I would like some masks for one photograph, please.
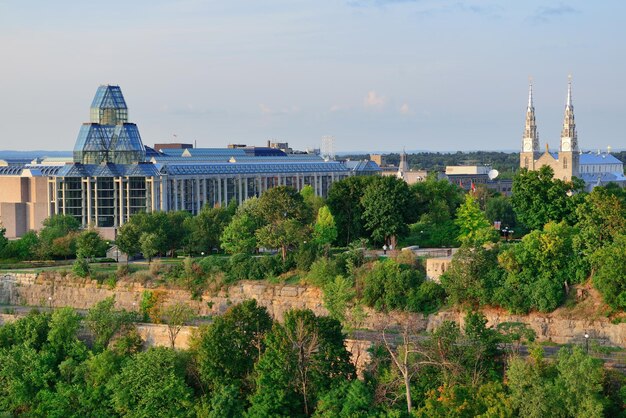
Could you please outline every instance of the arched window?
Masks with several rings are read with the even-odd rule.
[[[524,160],[524,167],[527,168],[529,167],[529,164],[528,157],[525,157]]]
[[[566,157],[564,157],[563,160],[563,168],[567,169],[568,167],[568,161]]]

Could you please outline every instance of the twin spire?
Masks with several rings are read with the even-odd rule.
[[[560,151],[572,151],[577,150],[577,133],[575,127],[574,110],[572,102],[572,78],[570,74],[568,78],[568,88],[562,132],[561,133],[561,142]],[[526,120],[524,133],[522,141],[522,152],[539,153],[539,137],[536,124],[535,113],[533,98],[533,91],[532,78],[529,78],[529,85],[528,104],[526,114]]]

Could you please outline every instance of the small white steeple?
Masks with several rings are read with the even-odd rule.
[[[561,151],[573,151],[578,150],[576,126],[575,127],[574,108],[572,102],[572,76],[568,75],[568,90],[564,116],[563,127],[561,135]]]
[[[522,152],[531,152],[535,153],[539,151],[539,138],[535,118],[535,113],[533,99],[532,80],[529,76],[529,83],[528,104],[526,113],[525,128],[522,141]]]

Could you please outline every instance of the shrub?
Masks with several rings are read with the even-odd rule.
[[[308,274],[305,279],[310,284],[318,287],[322,287],[334,279],[334,278],[342,272],[338,268],[336,261],[324,258],[320,258],[313,263]]]
[[[72,268],[72,272],[76,275],[83,278],[87,277],[90,273],[90,268],[89,264],[86,259],[82,258],[78,258],[74,263]]]

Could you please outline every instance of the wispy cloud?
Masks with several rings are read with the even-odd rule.
[[[383,7],[383,6],[399,4],[414,3],[418,2],[420,0],[350,0],[346,3],[352,7],[363,7],[376,6]]]
[[[400,106],[399,111],[402,115],[407,115],[411,114],[411,110],[408,104],[409,103],[404,103]]]
[[[556,6],[541,7],[532,15],[530,16],[530,20],[536,23],[545,23],[549,22],[554,19],[559,18],[563,16],[575,14],[580,13],[580,11],[568,5],[564,4],[560,4]]]
[[[381,108],[385,106],[386,102],[386,98],[378,95],[375,91],[372,90],[367,93],[367,95],[364,100],[364,106],[367,108]]]

